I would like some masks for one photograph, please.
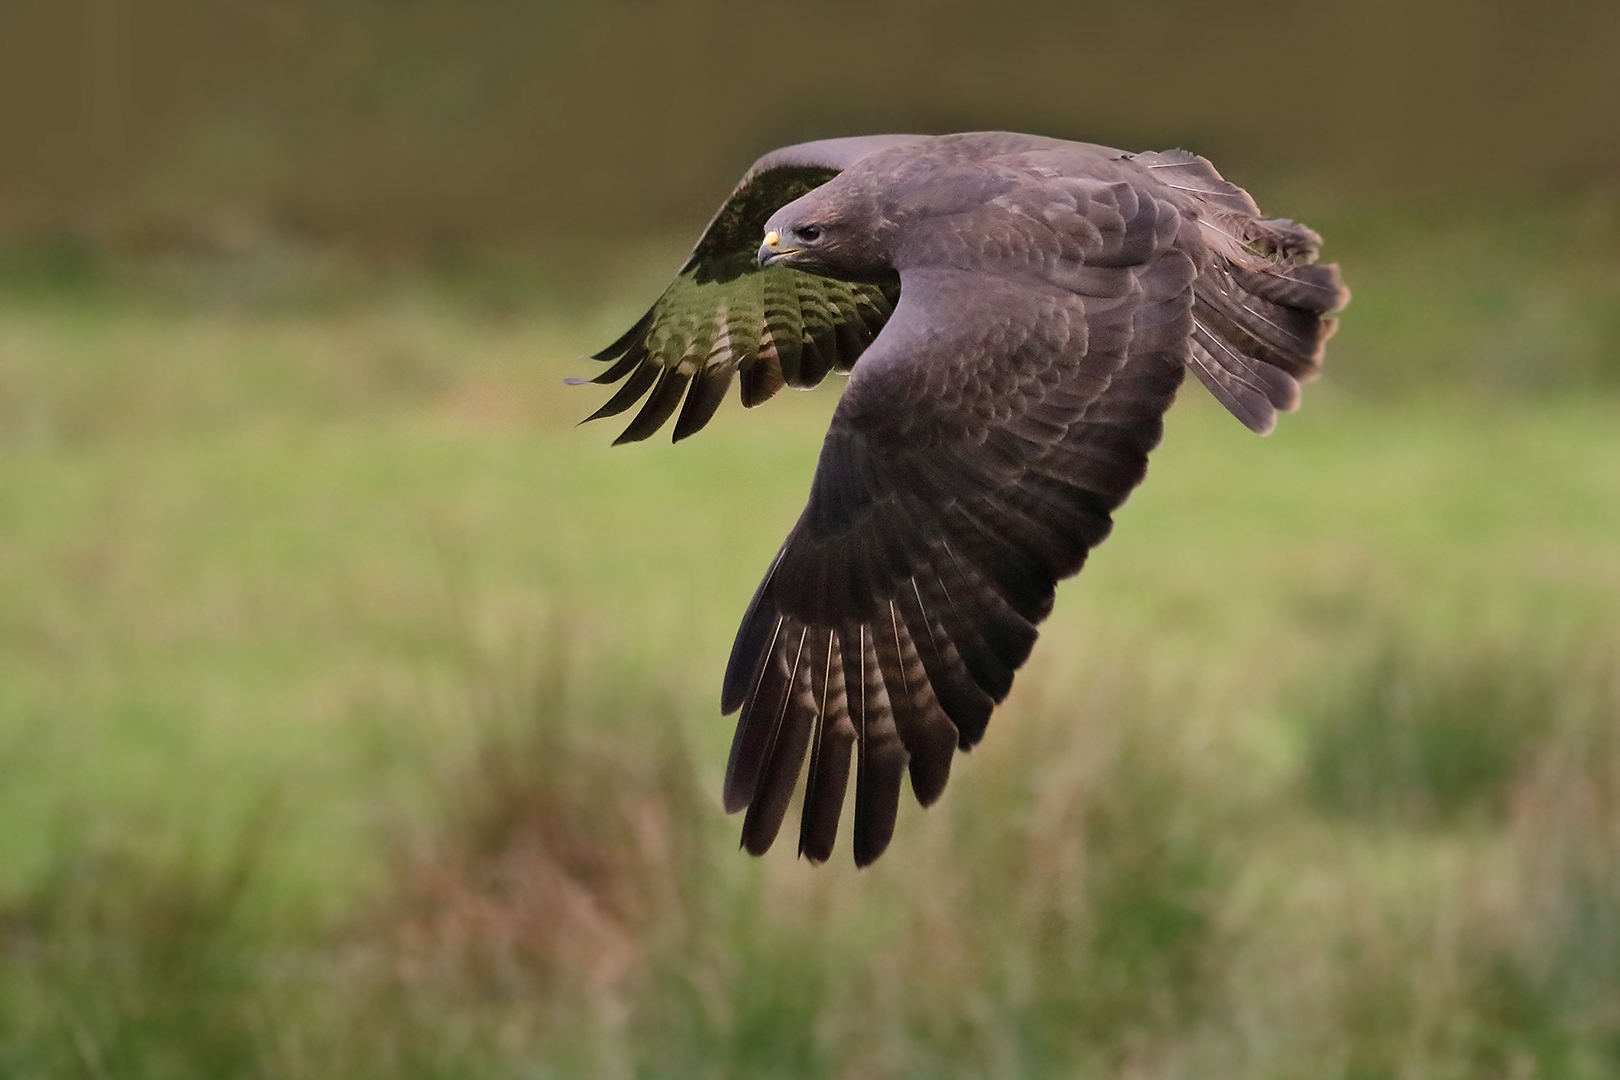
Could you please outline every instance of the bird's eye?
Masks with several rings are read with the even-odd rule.
[[[812,225],[807,225],[799,228],[795,230],[795,235],[801,240],[812,243],[818,239],[822,231],[819,227]]]

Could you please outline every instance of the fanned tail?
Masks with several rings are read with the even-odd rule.
[[[1255,433],[1266,434],[1275,426],[1277,410],[1291,411],[1299,405],[1301,385],[1319,375],[1325,344],[1338,326],[1332,315],[1350,299],[1336,265],[1296,264],[1257,255],[1240,262],[1216,252],[1195,283],[1194,324],[1190,354],[1190,365],[1218,400]]]
[[[1189,362],[1200,379],[1223,404],[1252,430],[1265,435],[1275,426],[1277,410],[1291,411],[1298,406],[1301,385],[1319,375],[1325,343],[1337,327],[1331,315],[1346,306],[1350,297],[1336,266],[1315,263],[1322,239],[1314,231],[1289,219],[1266,219],[1247,192],[1225,180],[1206,159],[1178,150],[1135,155],[1135,160],[1194,204],[1210,258],[1195,282],[1194,327]]]

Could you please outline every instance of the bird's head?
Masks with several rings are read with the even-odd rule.
[[[814,261],[816,247],[822,240],[824,234],[829,231],[828,226],[809,222],[786,227],[786,233],[780,228],[767,230],[757,254],[758,264],[763,267],[779,264],[795,265]]]
[[[766,223],[764,238],[755,258],[761,267],[784,265],[797,269],[847,279],[893,273],[887,254],[885,223],[868,200],[844,188],[836,179],[781,207]]]
[[[759,266],[776,266],[780,261],[790,266],[815,261],[815,247],[828,230],[827,225],[818,225],[814,222],[805,222],[804,225],[790,225],[784,234],[781,228],[771,228],[765,232],[765,243],[760,243]]]

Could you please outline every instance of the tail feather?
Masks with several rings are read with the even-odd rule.
[[[1264,434],[1274,426],[1276,410],[1290,411],[1298,405],[1301,385],[1319,375],[1325,343],[1337,327],[1332,315],[1350,300],[1336,265],[1302,264],[1260,254],[1252,248],[1237,255],[1214,251],[1195,284],[1195,333],[1190,365],[1215,396],[1252,430]],[[1293,257],[1314,257],[1314,247],[1288,246],[1309,230],[1299,229],[1291,240],[1277,236],[1279,254],[1287,250]]]
[[[1231,265],[1230,270],[1238,285],[1252,294],[1272,302],[1310,312],[1322,313],[1337,310],[1348,300],[1348,294],[1340,278],[1336,264],[1310,264],[1290,267],[1285,274],[1271,273]]]
[[[1265,218],[1248,192],[1224,179],[1208,160],[1180,149],[1131,156],[1180,197],[1197,216],[1199,235],[1208,255],[1195,283],[1194,332],[1188,363],[1217,398],[1251,429],[1264,434],[1274,426],[1276,410],[1297,407],[1300,385],[1320,373],[1324,344],[1337,326],[1331,315],[1346,306],[1350,296],[1335,265],[1316,264],[1321,238],[1313,230],[1289,219]]]

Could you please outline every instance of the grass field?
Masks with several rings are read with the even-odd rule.
[[[1620,278],[1613,213],[1587,205],[1522,215],[1343,214],[1322,222],[1357,294],[1323,380],[1270,439],[1256,439],[1189,385],[1142,487],[1082,576],[1065,585],[1028,669],[935,810],[905,806],[892,850],[871,870],[742,856],[716,801],[731,725],[717,716],[718,682],[738,616],[802,500],[835,388],[723,412],[699,439],[609,449],[612,428],[574,426],[602,394],[560,385],[646,301],[661,265],[577,303],[522,276],[370,282],[217,268],[8,276],[0,315],[0,1075],[26,1077],[937,1077],[1607,1077],[1620,1075]]]

